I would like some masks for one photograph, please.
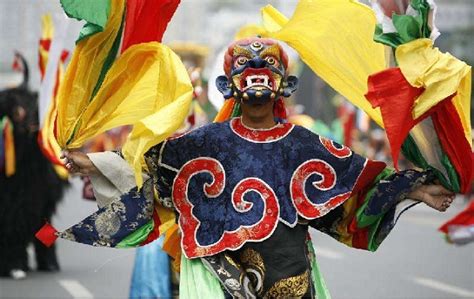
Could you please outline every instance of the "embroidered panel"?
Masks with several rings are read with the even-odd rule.
[[[59,237],[86,244],[97,246],[115,247],[123,239],[147,223],[152,219],[153,211],[153,196],[151,180],[149,180],[144,183],[142,190],[138,191],[136,187],[126,194],[123,194],[119,199],[100,209],[77,224],[60,233]]]
[[[214,274],[216,278],[218,278],[221,283],[221,285],[232,298],[251,299],[257,298],[255,291],[251,282],[242,268],[228,253],[220,253],[215,255],[202,258],[203,263],[209,271]]]
[[[189,258],[213,254],[228,249],[237,249],[248,241],[261,241],[271,235],[278,220],[291,227],[296,226],[298,215],[311,219],[323,216],[348,198],[365,166],[366,159],[352,153],[349,149],[322,138],[301,127],[285,124],[266,130],[252,130],[243,126],[238,118],[229,122],[212,124],[190,132],[180,137],[168,140],[160,151],[156,166],[158,176],[155,181],[160,194],[170,196],[169,185],[173,181],[172,200],[180,215],[179,222],[183,232],[183,249]],[[255,137],[258,140],[262,135],[263,141],[247,140]],[[236,128],[244,130],[242,134],[236,132]]]
[[[275,142],[287,136],[293,129],[295,125],[288,123],[282,124],[278,124],[271,128],[267,129],[252,129],[245,126],[242,122],[240,118],[234,118],[229,123],[231,130],[237,135],[247,141],[258,143],[266,143]]]
[[[257,178],[247,178],[239,182],[232,191],[231,200],[232,206],[236,212],[243,214],[250,214],[252,225],[247,225],[237,221],[219,226],[213,225],[223,221],[214,217],[207,217],[209,211],[204,211],[206,215],[200,216],[200,209],[204,207],[202,199],[204,197],[211,201],[221,195],[224,189],[225,175],[223,167],[217,160],[209,158],[198,158],[187,162],[178,173],[173,184],[173,199],[179,214],[179,224],[183,233],[182,248],[187,257],[205,256],[212,255],[227,249],[239,249],[247,240],[260,241],[270,236],[278,221],[279,213],[278,201],[274,192],[266,183]],[[193,176],[201,173],[209,173],[212,177],[212,181],[204,183],[202,193],[197,190],[189,190],[189,182]],[[263,210],[259,212],[252,211],[253,203],[243,199],[244,195],[250,192],[256,192],[263,201]],[[209,235],[209,231],[213,232],[212,236],[220,238],[212,239],[213,243],[205,243],[210,239],[201,237]]]
[[[310,278],[309,272],[308,270],[300,275],[295,276],[286,278],[279,281],[273,285],[271,289],[267,292],[263,298],[298,298],[304,296],[308,291],[310,284],[309,278]]]

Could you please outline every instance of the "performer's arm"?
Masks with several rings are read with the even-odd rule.
[[[84,176],[100,174],[100,172],[96,166],[92,162],[88,156],[84,152],[73,150],[75,151],[63,151],[61,158],[66,160],[65,166],[71,174],[75,174]]]
[[[133,171],[129,165],[123,158],[120,151],[109,151],[85,154],[79,151],[71,151],[69,152],[64,152],[62,157],[66,159],[66,167],[71,173],[86,176],[90,176],[94,189],[94,193],[98,201],[99,207],[107,204],[111,201],[135,187],[135,179]],[[160,162],[166,142],[153,146],[145,155],[145,159],[147,166],[146,171],[142,172],[143,180],[153,179],[153,184],[158,192],[158,202],[167,208],[172,208],[170,196],[171,186],[175,173],[162,166]]]
[[[66,168],[73,174],[90,177],[98,206],[101,207],[105,206],[114,200],[120,198],[121,195],[126,193],[136,186],[134,174],[130,166],[123,158],[119,152],[108,151],[85,154],[79,151],[70,151],[63,154],[66,159]],[[147,173],[143,173],[143,182],[150,178]]]
[[[122,248],[142,246],[156,239],[161,232],[161,226],[173,220],[174,212],[170,209],[161,209],[156,204],[156,197],[155,170],[149,168],[144,174],[144,182],[142,188],[138,189],[135,183],[135,178],[131,168],[118,152],[106,152],[87,154],[76,151],[63,153],[66,160],[66,166],[72,173],[90,176],[94,186],[94,190],[99,208],[96,212],[85,218],[77,224],[62,232],[55,233],[56,236],[73,241],[90,245]],[[164,175],[160,182],[169,181],[170,177]],[[49,229],[47,234],[51,234]]]
[[[387,168],[376,177],[373,182],[361,189],[343,204],[322,217],[311,221],[309,225],[352,247],[375,251],[393,228],[399,217],[402,213],[420,202],[424,202],[431,207],[440,211],[445,211],[455,197],[452,193],[439,185],[432,185],[430,181],[430,174],[426,172],[418,172],[414,170],[408,170],[397,173]]]

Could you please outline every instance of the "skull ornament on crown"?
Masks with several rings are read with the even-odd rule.
[[[224,61],[224,70],[226,75],[220,76],[216,79],[216,86],[226,99],[233,98],[238,101],[245,102],[251,104],[263,104],[269,101],[275,101],[283,97],[289,97],[297,88],[298,79],[294,76],[288,76],[287,72],[288,62],[288,57],[281,45],[271,39],[257,38],[250,38],[237,41],[231,44],[225,54]]]

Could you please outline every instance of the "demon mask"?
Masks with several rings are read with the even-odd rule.
[[[287,75],[288,59],[287,55],[281,46],[273,40],[260,38],[252,38],[237,41],[230,45],[225,55],[224,64],[224,70],[227,76],[219,76],[216,80],[217,87],[226,99],[233,97],[235,99],[241,101],[245,101],[251,104],[262,104],[272,100],[276,100],[281,97],[288,97],[296,90],[298,81],[296,77]]]

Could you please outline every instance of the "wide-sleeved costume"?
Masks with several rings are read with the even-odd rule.
[[[308,226],[312,226],[353,247],[375,250],[395,224],[399,212],[414,202],[402,200],[415,184],[420,184],[429,179],[426,173],[407,171],[397,174],[385,168],[384,163],[366,159],[354,153],[350,149],[314,134],[304,128],[287,123],[281,123],[270,129],[258,130],[247,128],[238,117],[227,122],[208,125],[155,146],[146,155],[149,178],[140,192],[136,190],[122,195],[79,224],[62,233],[62,237],[89,244],[122,247],[139,244],[147,239],[132,231],[153,230],[153,226],[147,226],[152,217],[153,185],[158,193],[157,200],[161,207],[176,209],[181,235],[181,246],[185,261],[199,258],[205,266],[222,284],[229,294],[244,297],[261,296],[280,297],[313,295],[318,286],[318,278],[314,273],[314,257],[308,237]],[[89,156],[114,187],[120,185],[110,163],[102,163],[96,154]],[[97,177],[92,180],[97,183]]]
[[[380,162],[370,161],[337,144],[284,121],[286,116],[283,99],[289,97],[297,88],[297,78],[288,74],[288,56],[281,45],[270,39],[252,38],[236,41],[229,46],[224,56],[224,75],[216,78],[216,86],[226,100],[216,118],[215,123],[165,141],[181,124],[190,101],[191,87],[180,60],[166,47],[149,40],[161,40],[162,32],[141,38],[134,21],[156,19],[149,6],[133,5],[133,1],[110,1],[108,22],[99,22],[103,32],[81,37],[66,76],[75,84],[62,85],[59,91],[59,110],[57,122],[59,144],[65,148],[76,148],[87,138],[116,125],[131,124],[135,127],[121,152],[132,168],[115,152],[88,155],[102,175],[91,176],[99,206],[99,211],[60,234],[47,225],[40,233],[49,244],[57,236],[93,245],[123,248],[147,244],[165,232],[164,249],[184,253],[173,257],[180,263],[180,296],[184,298],[215,298],[227,295],[240,298],[314,296],[325,299],[327,294],[308,237],[308,227],[311,226],[352,247],[375,250],[393,227],[400,212],[415,203],[404,198],[415,186],[431,180],[431,173],[413,171],[393,172]],[[386,103],[376,88],[371,88],[366,98],[368,76],[386,68],[384,48],[372,41],[375,24],[374,12],[356,1],[340,0],[300,0],[292,18],[288,19],[270,6],[263,10],[265,26],[264,35],[287,42],[314,71],[337,91],[366,111],[381,125],[389,118],[380,116],[379,104]],[[258,130],[246,127],[238,116],[248,117],[251,108],[259,114],[272,107],[276,127]],[[110,65],[108,58],[116,57],[122,35],[122,54]],[[140,176],[144,160],[148,166],[144,176]],[[416,163],[425,169],[433,170],[428,163]],[[121,20],[126,20],[124,35]],[[91,50],[103,43],[100,51]],[[454,158],[463,157],[452,150]],[[407,109],[401,116],[411,115]],[[174,212],[178,216],[173,224]]]

